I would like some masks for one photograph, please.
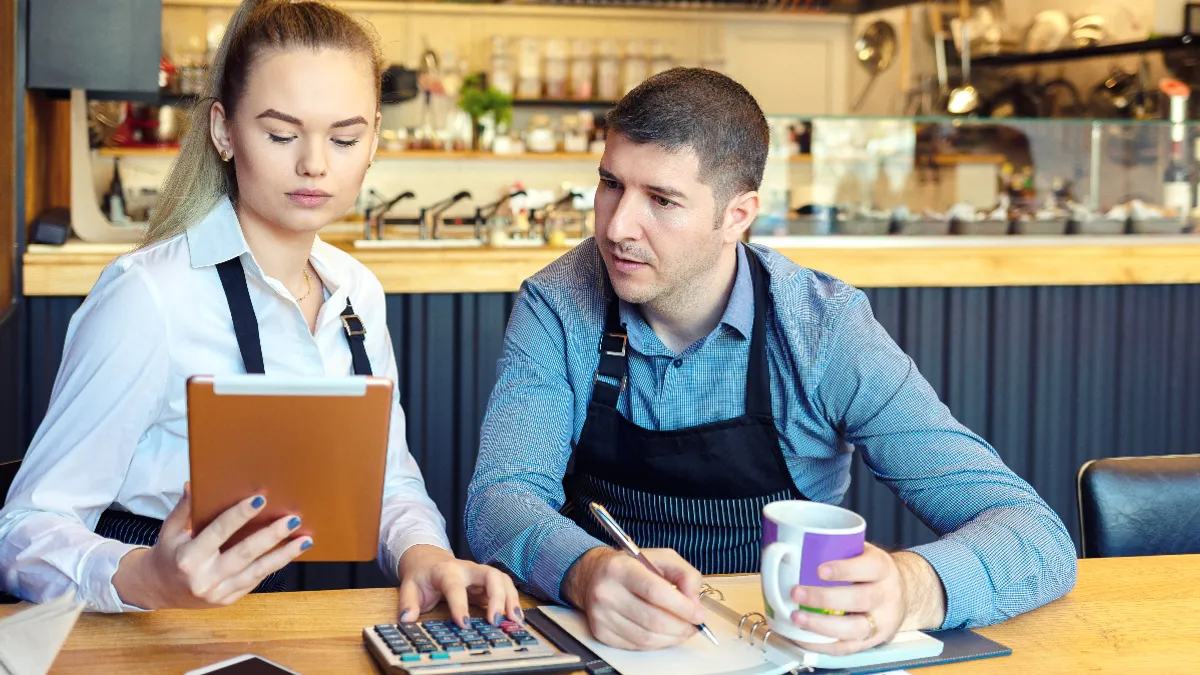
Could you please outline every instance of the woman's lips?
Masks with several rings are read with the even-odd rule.
[[[298,205],[304,208],[314,208],[319,207],[327,203],[333,196],[321,190],[307,189],[303,189],[287,193],[288,198]]]

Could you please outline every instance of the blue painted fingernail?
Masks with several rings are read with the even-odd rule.
[[[410,615],[410,610],[406,610],[401,613],[399,620],[401,622],[407,622]]]
[[[251,503],[252,508],[256,509],[260,509],[265,503],[265,498],[260,495],[254,498]]]
[[[470,622],[469,616],[464,615],[461,619],[461,625],[465,627],[469,625],[469,620]]]
[[[301,546],[301,551],[306,551],[313,546],[313,540],[306,540]]]
[[[502,615],[500,612],[496,612],[493,617],[492,622],[493,625],[497,626],[501,623],[502,619]]]
[[[289,530],[294,530],[300,526],[301,522],[300,517],[292,517],[288,522],[288,526]]]
[[[518,620],[523,620],[523,614],[521,608],[520,609],[519,607],[515,609],[515,614]]]

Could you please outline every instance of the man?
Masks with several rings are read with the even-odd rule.
[[[596,235],[524,283],[509,321],[498,379],[484,420],[477,468],[469,490],[465,527],[476,559],[503,567],[534,594],[581,608],[597,638],[616,647],[654,650],[691,638],[705,615],[697,599],[701,574],[758,572],[761,507],[777,499],[804,499],[837,504],[848,489],[852,449],[857,448],[872,471],[942,538],[934,543],[890,553],[868,544],[862,556],[823,565],[822,578],[854,583],[827,588],[797,587],[791,596],[798,604],[844,611],[842,615],[796,612],[797,626],[838,639],[806,648],[841,655],[875,646],[902,630],[986,625],[1034,608],[1064,594],[1075,584],[1074,548],[1061,521],[984,441],[956,422],[912,363],[875,320],[864,294],[828,275],[800,267],[772,250],[738,243],[756,216],[770,135],[764,115],[746,89],[722,75],[698,69],[675,69],[652,78],[626,96],[610,115],[596,201]],[[586,508],[590,500],[603,503],[668,578],[661,579],[610,546]]]

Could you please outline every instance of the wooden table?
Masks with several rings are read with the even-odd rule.
[[[177,673],[247,652],[260,654],[307,675],[321,673],[379,673],[363,646],[360,631],[364,626],[394,621],[398,599],[394,590],[374,589],[251,596],[227,609],[206,611],[165,611],[143,614],[82,616],[56,663],[53,673]],[[980,674],[1069,673],[1195,673],[1200,666],[1200,555],[1082,560],[1076,589],[1057,602],[979,632],[1013,648],[1013,656],[924,669],[920,673]],[[0,617],[13,612],[16,606],[0,607]]]

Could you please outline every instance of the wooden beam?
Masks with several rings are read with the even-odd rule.
[[[801,265],[820,270],[859,287],[942,287],[1168,284],[1200,283],[1200,237],[1168,237],[1134,236],[1094,238],[1080,236],[1043,238],[1014,236],[989,238],[976,237],[827,237],[799,238],[779,247],[780,252]],[[561,248],[353,249],[348,241],[339,242],[332,237],[327,240],[344,247],[378,277],[387,293],[460,293],[517,291],[521,282],[567,251]],[[24,258],[24,283],[26,295],[85,296],[106,264],[130,246],[74,243],[62,247],[32,246]]]

